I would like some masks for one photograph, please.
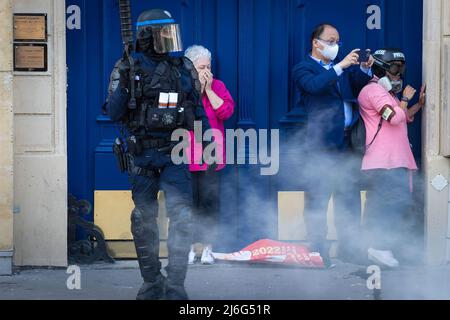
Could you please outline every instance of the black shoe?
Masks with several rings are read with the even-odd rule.
[[[325,268],[327,269],[331,269],[337,266],[335,265],[337,264],[332,263],[329,255],[330,248],[329,244],[319,243],[312,243],[309,248],[310,252],[318,252],[320,255],[322,259]]]
[[[369,265],[371,264],[369,260],[367,258],[367,253],[363,252],[362,250],[354,249],[350,249],[343,247],[338,249],[338,255],[337,259],[345,263],[347,263],[359,265]]]
[[[164,299],[164,287],[165,281],[164,277],[161,275],[159,276],[158,276],[156,280],[152,282],[144,282],[139,291],[137,295],[136,300],[160,300]]]
[[[332,262],[329,256],[328,255],[324,256],[326,255],[322,256],[323,264],[324,262],[324,267],[327,269],[332,269],[336,267],[336,264]]]
[[[183,285],[166,285],[165,299],[169,300],[189,300],[187,293]]]

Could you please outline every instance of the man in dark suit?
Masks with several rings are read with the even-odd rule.
[[[326,266],[331,267],[329,256],[330,244],[327,240],[327,211],[330,198],[333,193],[334,216],[339,242],[339,257],[346,261],[358,254],[357,245],[359,235],[361,206],[360,201],[359,180],[360,158],[351,152],[350,139],[350,130],[359,117],[358,107],[356,103],[359,92],[371,79],[371,72],[370,68],[373,63],[372,56],[367,63],[359,63],[360,49],[355,49],[339,62],[335,64],[340,45],[340,36],[335,26],[328,24],[321,24],[314,29],[311,39],[312,50],[303,61],[294,67],[293,78],[300,93],[300,106],[306,111],[308,120],[306,129],[305,158],[302,168],[308,185],[305,194],[305,216],[311,249],[321,253]]]

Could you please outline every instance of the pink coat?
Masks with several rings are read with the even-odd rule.
[[[225,137],[224,122],[232,116],[234,111],[234,101],[230,93],[223,82],[214,78],[212,84],[212,89],[224,102],[218,110],[214,110],[205,92],[202,98],[203,105],[211,127],[212,129],[216,129],[220,131],[222,135],[216,138],[217,145],[217,149],[223,156],[222,161],[219,162],[216,171],[223,169],[225,167],[226,159]],[[192,161],[189,167],[190,171],[206,171],[208,165],[204,164],[194,164],[202,158],[202,144],[194,141],[193,132],[190,132],[191,136],[191,148],[190,153]]]

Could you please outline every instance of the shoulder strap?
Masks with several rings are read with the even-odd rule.
[[[160,79],[161,79],[166,72],[170,69],[168,64],[167,61],[161,61],[157,66],[154,71],[150,85],[151,88],[157,89],[161,87]]]

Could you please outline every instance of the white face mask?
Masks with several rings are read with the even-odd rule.
[[[324,49],[318,49],[319,52],[326,58],[332,61],[337,57],[339,50],[339,46],[336,44],[333,46],[328,45],[319,40],[317,41],[320,41],[323,46],[324,44]]]
[[[391,81],[388,76],[386,76],[378,80],[378,84],[379,84],[389,92],[391,91],[395,93],[400,93],[403,87],[403,82],[404,81],[400,80]]]

